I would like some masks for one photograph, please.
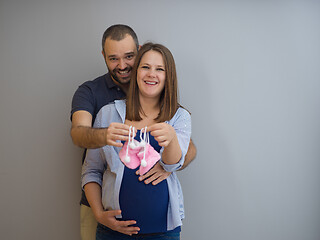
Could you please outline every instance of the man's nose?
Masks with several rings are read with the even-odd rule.
[[[127,65],[124,59],[120,59],[119,64],[119,69],[123,70],[124,69],[128,66]]]

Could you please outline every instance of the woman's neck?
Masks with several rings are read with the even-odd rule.
[[[127,119],[125,120],[125,124],[133,126],[137,129],[141,129],[147,126],[149,127],[150,126],[156,123],[155,119],[158,115],[159,112],[157,111],[153,111],[152,113],[148,111],[149,112],[145,112],[145,115],[141,114],[142,119],[139,121],[131,121]]]
[[[153,119],[158,116],[160,110],[159,103],[159,98],[147,98],[140,96],[139,101],[140,99],[140,105],[143,112],[146,116],[143,116],[148,118],[152,117]]]
[[[139,99],[140,101],[140,105],[142,109],[144,114],[140,113],[142,120],[138,121],[130,121],[126,119],[125,122],[126,124],[131,125],[137,128],[138,129],[140,129],[146,126],[150,126],[156,123],[156,122],[154,119],[158,117],[160,109],[159,106],[159,99],[147,98],[141,97],[141,95]]]

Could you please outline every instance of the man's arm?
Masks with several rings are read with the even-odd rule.
[[[92,128],[92,116],[89,112],[81,110],[82,111],[76,111],[72,116],[72,124],[71,131],[70,133],[74,144],[80,147],[85,148],[98,148],[106,145],[106,133],[105,129],[96,129]]]
[[[112,229],[112,230],[120,232],[131,236],[132,234],[136,234],[141,230],[137,227],[136,227],[131,226],[137,222],[133,220],[124,221],[120,221],[116,219],[116,216],[121,214],[121,210],[114,210],[104,211],[101,198],[101,189],[100,185],[94,182],[90,182],[84,186],[85,193],[89,203],[91,207],[95,217],[98,222]]]
[[[185,160],[183,166],[177,171],[180,171],[184,169],[193,161],[196,156],[197,150],[194,144],[193,143],[192,139],[190,139],[190,141],[187,153],[185,157]]]
[[[126,141],[128,138],[129,131],[129,126],[125,125],[121,123],[113,123],[107,128],[92,128],[92,116],[89,112],[82,110],[73,113],[72,118],[72,125],[70,133],[74,144],[80,147],[85,148],[98,148],[102,147],[106,145],[110,145],[118,147],[122,147],[122,143],[116,141],[121,140]]]

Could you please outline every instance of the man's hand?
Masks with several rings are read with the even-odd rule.
[[[152,169],[151,169],[145,174],[139,177],[139,181],[144,181],[145,184],[153,183],[151,184],[156,185],[169,177],[171,173],[170,172],[166,172],[160,164],[158,161]],[[139,175],[139,170],[135,173],[138,175]]]
[[[106,139],[107,145],[109,145],[117,147],[122,147],[123,144],[121,142],[117,142],[117,140],[123,141],[127,141],[129,137],[129,126],[125,124],[121,123],[116,123],[114,122],[113,124],[112,122],[106,130]]]
[[[139,230],[140,231],[139,227],[136,227],[130,226],[136,224],[136,221],[132,220],[126,221],[120,221],[115,218],[116,216],[121,214],[121,210],[111,210],[109,211],[101,211],[96,217],[98,222],[102,224],[115,231],[128,235],[138,234]]]
[[[92,115],[86,111],[80,110],[73,113],[72,118],[72,125],[70,133],[74,144],[80,147],[85,148],[93,149],[102,147],[106,145],[110,145],[118,147],[122,147],[122,143],[116,141],[118,140],[127,141],[129,133],[129,126],[121,123],[111,123],[108,128],[94,128],[91,126],[92,120]]]
[[[127,221],[120,221],[116,219],[116,215],[117,216],[121,214],[121,210],[115,210],[105,211],[103,208],[101,194],[101,187],[98,183],[94,182],[89,182],[84,186],[84,190],[88,201],[91,207],[95,217],[98,222],[102,224],[115,231],[129,235],[136,234],[141,230],[137,227],[135,227],[131,226],[137,222],[133,220]]]

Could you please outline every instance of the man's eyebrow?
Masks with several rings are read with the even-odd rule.
[[[136,53],[132,51],[132,52],[125,53],[125,55],[132,55]]]
[[[112,55],[108,55],[108,58],[117,58],[118,56],[114,54]],[[133,55],[136,53],[132,51],[133,52],[129,52],[125,53],[125,56],[129,55]]]

